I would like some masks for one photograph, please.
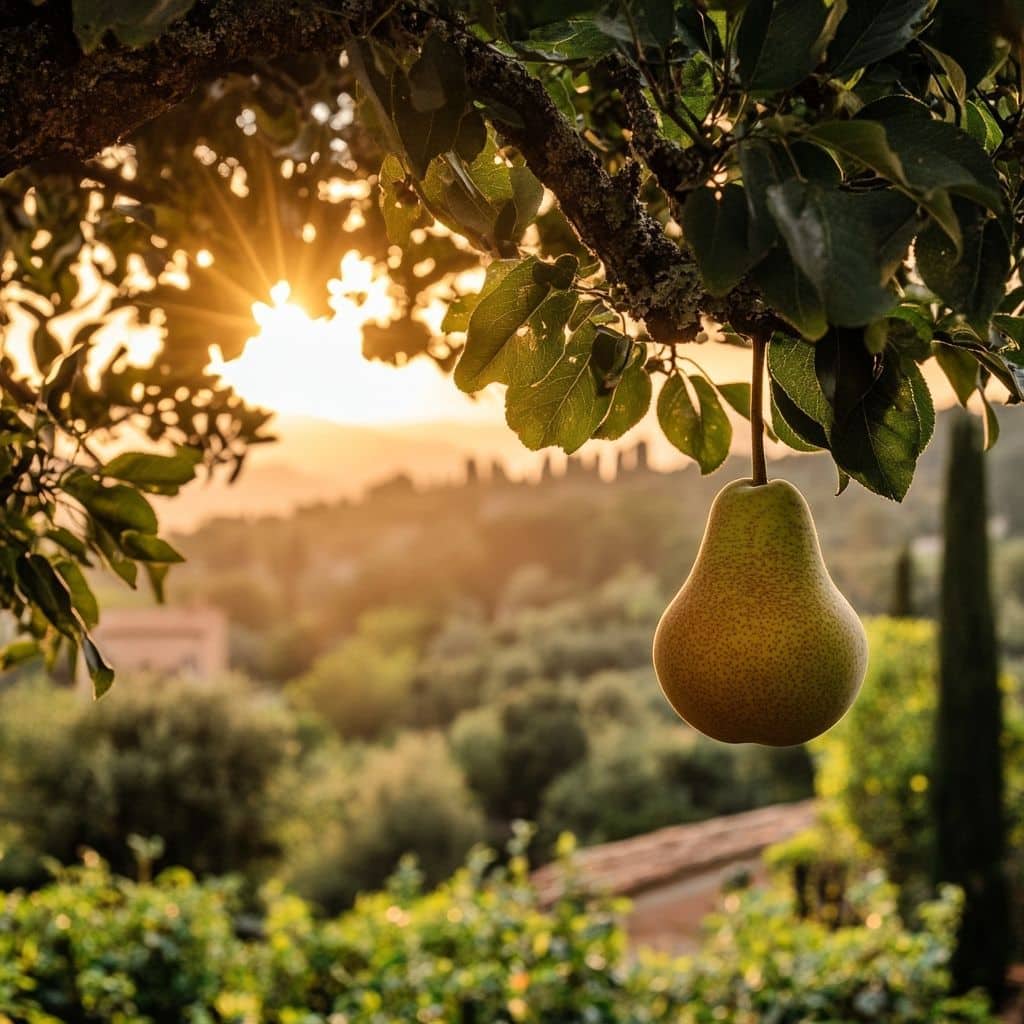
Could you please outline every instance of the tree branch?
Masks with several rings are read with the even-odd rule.
[[[0,175],[45,158],[88,158],[178,103],[195,88],[246,60],[294,53],[336,51],[378,21],[380,5],[372,0],[325,0],[317,5],[296,5],[294,0],[199,0],[195,8],[154,43],[136,50],[110,45],[84,56],[77,45],[65,4],[32,7],[0,29]],[[700,329],[700,311],[710,309],[693,260],[646,211],[637,194],[635,174],[608,175],[598,157],[556,107],[541,82],[516,61],[457,26],[425,15],[411,6],[395,13],[414,46],[433,28],[445,33],[464,55],[469,88],[483,100],[490,98],[517,111],[518,124],[497,123],[502,134],[522,152],[534,173],[553,192],[584,243],[601,259],[623,307],[645,323],[653,337],[669,342],[691,341]]]
[[[49,4],[35,8],[24,2],[25,12],[0,21],[0,176],[45,157],[72,156],[87,159],[180,102],[200,84],[227,71],[238,61],[255,56],[270,58],[283,54],[339,49],[373,19],[378,5],[371,0],[334,0],[317,5],[296,3],[292,0],[200,0],[189,14],[147,47],[102,46],[88,56],[82,53],[73,34],[68,4]]]
[[[665,235],[660,224],[646,212],[637,195],[632,174],[609,175],[592,149],[558,110],[542,83],[517,62],[468,34],[447,27],[443,30],[464,56],[469,87],[474,94],[515,110],[521,122],[496,124],[502,135],[522,152],[531,170],[553,193],[583,242],[601,259],[626,308],[638,319],[644,320],[653,338],[675,342],[692,340],[700,329],[700,313],[705,296],[696,266],[687,253]]]

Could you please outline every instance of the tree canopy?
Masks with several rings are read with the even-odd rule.
[[[231,359],[255,332],[251,309],[283,278],[311,316],[327,315],[342,253],[355,249],[388,277],[394,316],[363,331],[365,356],[400,363],[417,356],[436,360],[466,393],[505,384],[507,423],[527,447],[576,450],[590,438],[620,438],[652,405],[667,439],[709,473],[725,460],[733,432],[727,409],[751,415],[751,382],[712,380],[701,367],[699,343],[712,336],[767,352],[771,416],[764,429],[796,449],[829,451],[843,490],[850,480],[900,501],[932,432],[935,411],[920,365],[935,358],[963,404],[980,395],[991,445],[998,430],[989,395],[1024,398],[1024,288],[1020,287],[1022,171],[1021,3],[1017,0],[566,0],[371,2],[367,0],[14,0],[0,16],[0,280],[0,332],[29,329],[29,353],[5,344],[1,360],[0,603],[14,612],[26,637],[6,647],[2,663],[80,645],[100,693],[112,675],[88,635],[99,614],[82,567],[104,563],[134,587],[141,568],[158,593],[177,552],[161,538],[148,494],[174,494],[203,468],[238,473],[250,445],[267,440],[267,413],[249,407],[209,370],[211,344]],[[123,343],[140,326],[161,339],[151,362]],[[104,441],[119,433],[140,449],[106,458]],[[427,328],[424,312],[439,301],[447,307],[440,333]],[[483,287],[465,283],[485,263]]]

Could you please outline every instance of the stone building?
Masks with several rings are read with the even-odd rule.
[[[140,673],[201,679],[214,677],[226,671],[228,666],[228,625],[223,612],[213,607],[180,607],[157,606],[105,610],[100,625],[92,632],[97,645],[117,673]],[[79,672],[79,685],[86,689],[91,688],[83,665]]]

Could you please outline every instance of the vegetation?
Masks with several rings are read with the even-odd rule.
[[[230,359],[253,331],[250,308],[287,277],[294,301],[323,315],[342,252],[355,248],[390,282],[393,319],[364,330],[366,355],[398,362],[423,355],[454,371],[455,385],[473,394],[494,381],[506,386],[507,421],[526,446],[575,450],[590,438],[619,438],[654,404],[663,434],[709,473],[726,459],[733,429],[725,409],[750,414],[750,384],[709,380],[686,346],[712,334],[768,352],[773,430],[793,447],[827,449],[841,478],[902,500],[934,427],[933,405],[920,366],[935,358],[964,403],[993,379],[1013,404],[1022,398],[1020,293],[1009,288],[1018,259],[1019,12],[1015,4],[910,3],[757,0],[747,4],[577,3],[568,16],[558,5],[418,2],[299,5],[192,0],[116,11],[100,0],[31,5],[1,27],[0,87],[5,117],[0,144],[4,316],[27,326],[32,359],[2,364],[5,443],[2,596],[26,635],[4,651],[5,665],[70,640],[83,648],[99,693],[112,675],[89,636],[99,610],[80,568],[96,561],[134,585],[141,566],[158,592],[178,552],[161,538],[148,494],[174,494],[202,466],[237,471],[249,446],[266,438],[266,414],[247,408],[206,370],[212,342]],[[143,323],[163,340],[151,363],[100,342],[116,323]],[[107,458],[97,443],[129,428],[162,447]],[[90,306],[77,264],[105,283],[106,301]],[[423,324],[432,301],[448,309],[439,334]],[[485,262],[488,273],[479,291],[464,272]],[[761,442],[760,405],[754,403],[754,446]],[[985,404],[990,439],[997,418]]]
[[[268,891],[260,935],[239,939],[229,916],[238,909],[234,886],[224,882],[198,883],[184,870],[167,871],[150,884],[137,884],[111,876],[101,862],[68,871],[35,895],[10,894],[0,912],[0,1014],[32,1024],[89,1024],[114,1020],[129,1024],[154,1024],[174,1020],[324,1024],[343,1019],[356,1024],[403,1024],[409,1020],[527,1022],[588,1020],[604,1024],[683,1021],[698,1024],[728,1018],[752,1024],[775,1012],[799,1020],[882,1020],[896,1024],[994,1024],[983,995],[947,999],[948,962],[959,903],[952,889],[922,910],[928,930],[908,931],[895,912],[891,889],[877,879],[856,892],[859,924],[834,931],[812,921],[793,926],[791,903],[781,892],[732,894],[710,926],[705,950],[692,962],[627,957],[617,906],[570,891],[546,908],[528,882],[521,838],[505,868],[493,870],[491,856],[479,849],[449,882],[432,892],[421,893],[417,870],[406,864],[382,893],[363,897],[354,910],[336,920],[317,920],[304,902],[275,888]]]
[[[12,688],[0,696],[0,875],[3,886],[44,881],[46,857],[73,864],[82,848],[98,851],[117,872],[133,876],[137,869],[138,841],[159,837],[158,860],[208,874],[248,871],[256,877],[280,855],[280,829],[287,813],[286,764],[297,759],[300,729],[295,719],[262,701],[236,681],[216,680],[201,688],[193,683],[165,684],[139,678],[118,700],[90,708],[66,690],[43,684]]]
[[[939,692],[935,738],[934,818],[936,827],[934,875],[937,881],[962,885],[967,896],[953,967],[954,982],[962,990],[982,984],[997,998],[1002,994],[1010,941],[1006,875],[1002,694],[999,686],[996,638],[989,577],[988,522],[982,439],[971,419],[954,419],[946,499],[939,671]]]

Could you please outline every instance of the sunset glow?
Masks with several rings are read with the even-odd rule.
[[[256,303],[252,311],[260,329],[239,358],[225,362],[216,346],[211,347],[210,370],[219,374],[247,400],[285,414],[314,417],[341,423],[380,425],[444,420],[491,419],[502,414],[496,395],[474,401],[456,390],[448,377],[429,359],[419,358],[402,367],[366,360],[361,353],[362,327],[370,322],[387,320],[393,308],[386,277],[374,278],[372,265],[351,251],[342,260],[340,277],[332,289],[333,318],[312,320],[302,308],[288,302],[289,286],[281,281],[272,290],[273,304]]]

